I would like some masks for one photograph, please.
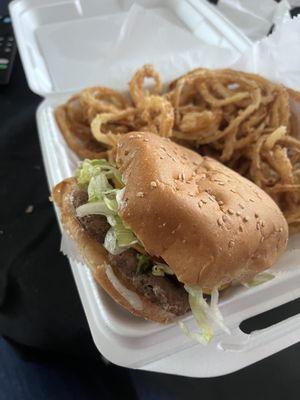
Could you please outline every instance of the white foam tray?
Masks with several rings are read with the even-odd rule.
[[[95,343],[102,355],[113,363],[128,367],[196,377],[208,377],[226,374],[251,364],[299,341],[300,337],[300,314],[267,328],[248,335],[242,332],[238,327],[243,320],[300,297],[299,236],[294,236],[290,241],[288,249],[274,269],[284,271],[271,281],[263,285],[250,289],[239,287],[226,291],[219,306],[232,333],[230,337],[218,331],[212,343],[205,347],[192,341],[183,335],[176,324],[164,326],[148,322],[133,316],[114,303],[95,282],[88,268],[70,260],[73,273]],[[120,2],[108,1],[97,2],[92,0],[75,1],[44,0],[42,4],[37,0],[17,0],[11,3],[10,8],[20,52],[30,88],[35,92],[44,95],[45,99],[38,108],[37,115],[38,130],[48,181],[50,188],[61,180],[72,175],[79,159],[67,148],[56,124],[53,113],[55,107],[66,99],[65,92],[74,91],[88,84],[88,78],[77,73],[65,81],[57,79],[53,69],[53,62],[60,57],[60,62],[67,62],[70,68],[74,63],[76,69],[81,61],[78,56],[89,37],[78,43],[76,49],[70,45],[71,53],[66,60],[59,42],[54,42],[56,50],[45,58],[42,45],[47,38],[44,33],[58,30],[66,33],[74,26],[83,32],[91,26],[97,30],[104,15],[112,15],[112,19],[116,21],[120,16]],[[183,13],[182,21],[189,21],[190,31],[197,32],[200,23],[218,35],[217,39],[228,41],[229,45],[239,51],[249,45],[249,41],[242,36],[210,6],[204,2],[192,0],[171,2],[147,1],[143,3],[167,6],[168,12],[181,16],[182,4],[186,3],[188,13]],[[193,317],[189,315],[183,319],[191,329],[197,329]],[[92,62],[87,55],[84,61],[87,65]],[[60,72],[65,71],[66,65],[63,65]],[[122,12],[126,11],[124,4]],[[68,40],[65,34],[64,41]]]

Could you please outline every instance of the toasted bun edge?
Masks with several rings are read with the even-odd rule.
[[[87,265],[89,266],[97,283],[120,305],[136,316],[159,323],[170,323],[177,317],[175,315],[162,309],[162,308],[146,299],[145,296],[138,294],[143,306],[141,310],[135,309],[115,288],[107,277],[106,270],[109,265],[106,250],[95,240],[89,236],[75,216],[72,201],[72,195],[77,186],[76,178],[68,178],[58,184],[53,188],[52,197],[57,206],[59,207],[61,220],[64,230],[76,244],[79,251]],[[132,290],[134,289],[128,286],[127,282],[122,281],[118,278],[127,289]]]

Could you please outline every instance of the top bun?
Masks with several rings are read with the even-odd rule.
[[[162,258],[176,274],[178,280],[188,285],[211,289],[233,281],[249,281],[258,273],[271,266],[285,249],[288,237],[288,227],[283,215],[278,207],[268,195],[253,183],[211,158],[203,157],[196,153],[172,142],[168,139],[149,133],[135,132],[122,136],[118,144],[116,162],[123,175],[126,186],[122,203],[119,211],[122,218],[132,229],[150,255]]]

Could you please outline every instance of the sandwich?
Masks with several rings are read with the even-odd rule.
[[[63,228],[74,242],[85,263],[90,267],[97,282],[115,301],[135,315],[160,323],[171,323],[191,310],[202,330],[199,334],[201,342],[208,342],[213,333],[209,320],[213,320],[226,330],[217,306],[219,291],[233,284],[250,282],[259,274],[273,265],[286,248],[288,237],[288,228],[285,218],[276,204],[266,193],[250,181],[211,158],[202,156],[167,139],[151,133],[134,132],[121,135],[111,162],[104,159],[84,160],[80,165],[74,177],[66,179],[54,187],[52,197],[58,207]],[[188,329],[181,323],[183,329]]]

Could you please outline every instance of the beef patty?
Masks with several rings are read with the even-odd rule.
[[[162,277],[153,275],[151,271],[139,274],[136,273],[138,260],[136,250],[130,249],[118,255],[113,255],[109,254],[109,262],[117,276],[128,283],[136,289],[137,293],[145,296],[148,300],[161,306],[164,310],[179,316],[185,314],[190,309],[188,299],[188,295],[183,286],[174,276],[166,275]]]
[[[89,216],[82,217],[78,219],[89,235],[97,241],[103,245],[106,234],[110,227],[109,223],[107,221],[106,217],[101,215],[87,215]],[[75,208],[76,208],[88,202],[88,193],[84,190],[78,189],[73,195],[73,204]]]
[[[108,254],[109,262],[117,276],[123,281],[134,287],[136,292],[144,296],[150,301],[160,306],[165,310],[179,316],[184,314],[190,309],[188,299],[188,295],[181,283],[179,283],[175,276],[167,275],[163,277],[155,276],[150,271],[138,274],[136,273],[138,261],[136,250],[129,249],[118,255]],[[81,224],[89,235],[101,244],[103,244],[106,234],[110,226],[104,216],[98,215],[89,215],[78,219]],[[84,190],[78,189],[73,195],[73,205],[76,208],[88,201],[88,193]]]

